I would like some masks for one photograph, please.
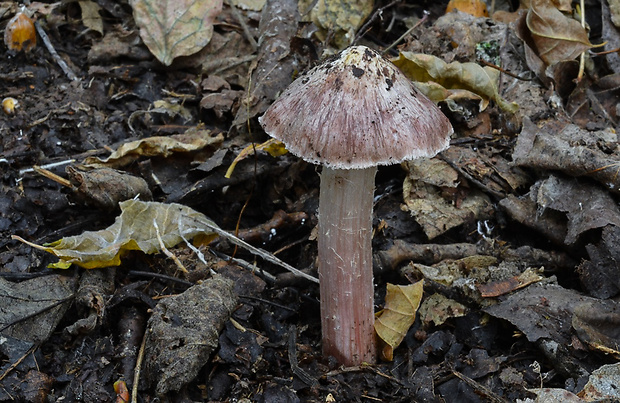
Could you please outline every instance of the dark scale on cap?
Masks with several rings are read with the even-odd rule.
[[[352,68],[353,75],[357,78],[361,78],[365,71],[364,70],[354,66]]]
[[[336,78],[334,81],[334,88],[337,92],[338,91],[341,89],[343,83],[341,79],[340,78]]]
[[[393,81],[390,79],[386,79],[387,88],[388,92],[392,87],[393,85]]]

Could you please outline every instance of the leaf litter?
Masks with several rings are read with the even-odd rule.
[[[32,7],[52,27],[82,41],[80,49],[51,37],[73,61],[73,67],[90,85],[60,85],[47,94],[47,79],[32,61],[43,56],[40,50],[11,59],[2,67],[2,91],[18,99],[22,106],[0,126],[3,178],[0,200],[3,272],[26,276],[50,263],[47,257],[9,239],[9,233],[38,243],[64,260],[101,268],[88,275],[75,268],[80,284],[74,310],[70,290],[40,337],[46,354],[41,369],[25,359],[30,371],[11,369],[1,385],[15,396],[27,396],[18,386],[27,378],[49,395],[60,389],[68,401],[79,395],[90,401],[112,401],[114,377],[106,370],[122,360],[114,353],[115,325],[138,335],[151,328],[140,387],[145,396],[167,399],[179,392],[187,399],[220,401],[249,396],[256,400],[355,401],[362,395],[384,400],[483,400],[480,396],[526,401],[537,395],[540,402],[553,396],[616,397],[612,388],[617,357],[618,245],[616,87],[611,56],[573,60],[603,40],[572,17],[570,3],[522,2],[521,11],[501,10],[515,25],[503,24],[499,14],[445,12],[441,4],[429,4],[431,18],[416,26],[419,8],[378,2],[310,3],[298,15],[294,1],[285,9],[268,0],[264,7],[239,1],[235,5],[197,2],[207,14],[200,28],[162,9],[131,21],[131,13],[152,2],[133,2],[126,9],[99,2],[100,14],[80,8],[84,24],[95,34],[103,20],[103,37],[83,31],[58,8]],[[264,140],[255,120],[297,74],[321,55],[333,54],[342,46],[359,40],[381,50],[412,26],[391,56],[443,108],[457,130],[450,149],[437,158],[379,172],[376,195],[375,268],[380,296],[385,282],[396,280],[398,288],[425,281],[416,304],[392,305],[394,296],[386,297],[386,310],[400,317],[381,321],[398,336],[389,342],[394,361],[364,368],[340,369],[319,353],[314,274],[317,176],[314,167],[296,161],[277,145],[263,147],[274,156],[246,152]],[[271,249],[309,277],[264,276],[269,285],[250,292],[252,280],[278,261],[261,248]],[[110,212],[130,205],[158,207],[148,221],[121,211],[124,223],[107,238],[96,237],[110,230]],[[217,239],[196,247],[177,220],[193,216],[212,226],[194,235]],[[230,245],[243,245],[219,226],[246,233],[261,261],[245,261],[250,255]],[[71,189],[30,173],[31,165],[45,165],[58,176],[69,176]],[[3,337],[29,314],[12,307]],[[175,28],[149,43],[145,31],[158,27],[154,20]],[[55,288],[53,282],[40,286],[23,280],[6,286],[7,290]],[[4,353],[14,363],[33,346],[11,342],[15,351]],[[193,43],[167,42],[188,29],[197,35]],[[214,271],[235,279],[234,290],[218,275],[188,289],[194,280],[209,278]],[[611,11],[599,15],[608,34],[616,31]],[[63,172],[57,161],[86,159],[90,172],[77,163]],[[270,218],[281,209],[296,225]],[[212,253],[242,253],[231,260],[204,255]],[[123,374],[132,374],[137,363],[123,360]],[[95,287],[93,273],[105,273],[105,281]],[[128,252],[140,243],[151,255]],[[251,268],[255,273],[236,271],[235,262]],[[54,334],[59,318],[70,324]],[[137,351],[142,338],[138,337],[127,348]],[[133,277],[151,275],[149,282],[134,282]],[[128,200],[139,194],[156,202]],[[74,241],[75,251],[60,245],[68,240]],[[34,313],[38,319],[49,315],[45,308]],[[26,83],[44,94],[25,91]],[[224,309],[194,309],[202,304]],[[236,163],[230,180],[223,176]],[[111,145],[118,150],[105,159]],[[37,300],[27,292],[23,300]]]

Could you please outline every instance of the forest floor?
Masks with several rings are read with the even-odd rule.
[[[0,401],[62,402],[110,402],[132,395],[140,402],[405,402],[620,401],[620,208],[620,163],[617,133],[620,64],[617,53],[594,55],[604,38],[606,49],[620,48],[620,37],[607,1],[586,1],[587,31],[567,10],[538,1],[488,17],[445,11],[446,2],[342,2],[344,9],[321,10],[323,2],[231,1],[215,11],[209,40],[189,56],[158,54],[139,31],[156,25],[155,16],[136,18],[138,7],[159,11],[158,1],[98,2],[29,3],[28,8],[60,58],[53,57],[41,38],[30,52],[2,50],[0,96],[19,102],[0,113]],[[256,120],[298,74],[352,42],[381,51],[438,103],[455,128],[450,148],[432,159],[379,168],[375,191],[373,250],[376,311],[386,307],[386,284],[409,285],[424,279],[423,297],[390,361],[347,368],[322,355],[318,285],[236,245],[234,240],[202,227],[191,233],[197,248],[183,239],[188,222],[212,224],[316,278],[316,232],[320,169],[274,146],[258,146],[269,139]],[[1,29],[18,10],[15,3],[0,3]],[[243,149],[230,178],[224,176]],[[196,1],[206,10],[218,1]],[[151,250],[142,253],[135,245],[143,241]]]

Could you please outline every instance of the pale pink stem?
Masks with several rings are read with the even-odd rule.
[[[374,330],[374,294],[372,264],[372,215],[374,186],[376,167],[347,170],[324,168],[321,175],[320,185],[318,249],[323,353],[334,357],[341,363],[348,366],[358,365],[363,362],[374,363],[376,359],[376,348]]]

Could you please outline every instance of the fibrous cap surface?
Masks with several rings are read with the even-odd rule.
[[[417,90],[411,81],[399,70],[375,51],[363,46],[354,46],[345,50],[304,74],[292,83],[259,120],[266,132],[271,136],[283,142],[289,151],[307,161],[337,169],[360,169],[378,165],[389,165],[416,158],[433,156],[447,148],[453,130],[449,121],[436,105]]]

